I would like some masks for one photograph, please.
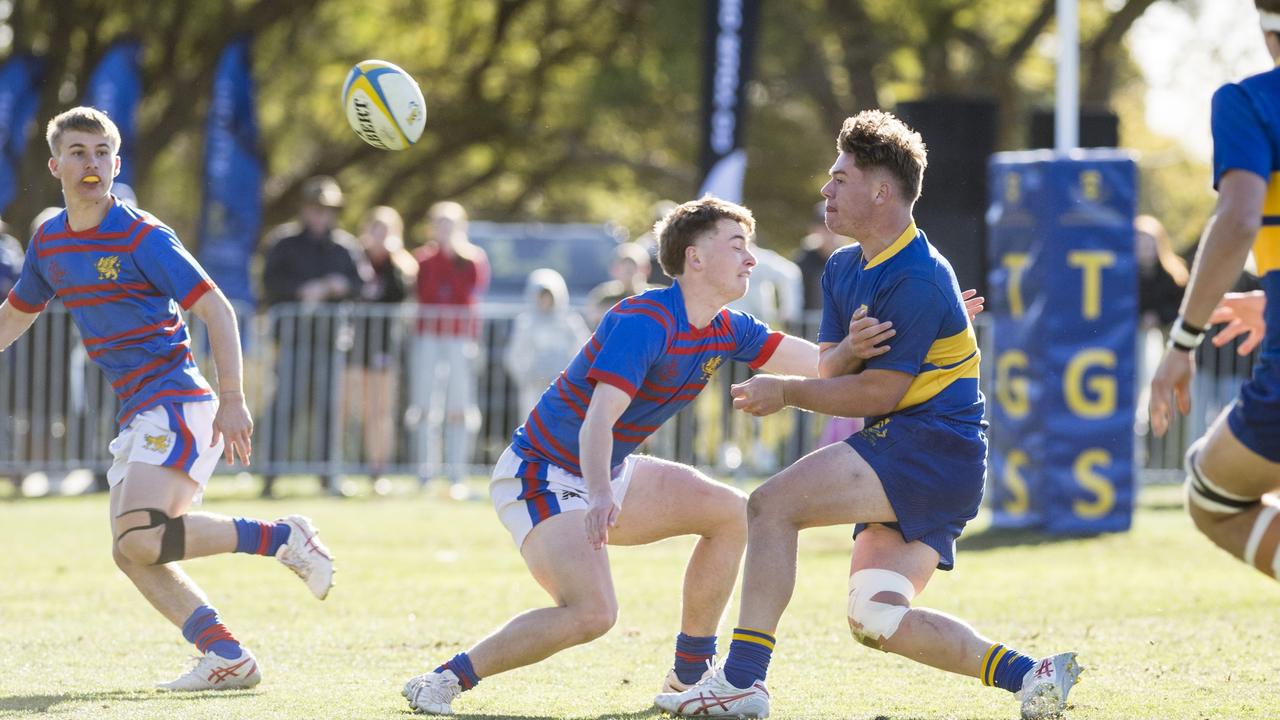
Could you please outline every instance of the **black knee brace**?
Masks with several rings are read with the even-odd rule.
[[[163,527],[160,553],[153,565],[159,565],[183,559],[185,552],[185,516],[171,518],[163,511],[152,508],[142,508],[119,514],[118,519],[127,514],[137,512],[148,512],[151,524],[133,527],[121,533],[116,539],[117,544],[125,535],[138,530],[147,530],[159,527]]]

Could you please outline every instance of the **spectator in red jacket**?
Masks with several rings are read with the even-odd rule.
[[[465,496],[464,480],[481,419],[476,397],[476,371],[480,322],[476,307],[489,282],[489,264],[484,251],[468,241],[466,211],[459,203],[448,201],[434,204],[427,213],[429,241],[418,253],[419,269],[416,286],[421,315],[414,350],[414,364],[410,373],[411,398],[410,421],[415,426],[414,449],[421,483],[444,474],[454,486],[454,496]]]

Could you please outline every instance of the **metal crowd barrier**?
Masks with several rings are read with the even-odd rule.
[[[254,315],[242,314],[246,391],[256,422],[252,471],[265,475],[310,474],[323,476],[408,475],[427,480],[461,472],[485,475],[523,418],[516,379],[509,377],[501,362],[519,305],[489,304],[479,307],[474,346],[457,348],[429,341],[426,328],[467,322],[456,313],[443,313],[413,305],[333,304],[278,306]],[[116,399],[100,371],[88,360],[75,327],[60,304],[54,304],[0,360],[0,476],[19,477],[37,471],[53,473],[85,468],[101,474],[111,465],[107,445],[115,434]],[[726,364],[699,397],[646,443],[642,450],[702,467],[722,478],[765,477],[815,448],[828,418],[790,410],[761,420],[732,410],[727,388],[752,372],[740,364]],[[1143,482],[1181,481],[1181,456],[1188,442],[1202,433],[1247,376],[1254,360],[1204,343],[1193,393],[1194,415],[1178,419],[1165,439],[1150,438],[1145,418],[1145,385],[1163,345],[1156,335],[1139,338],[1135,441]],[[208,378],[214,377],[204,334],[197,319],[191,316],[193,352]],[[470,390],[478,412],[468,413],[449,406],[448,391]],[[466,467],[450,468],[445,445],[462,437]],[[821,313],[811,313],[788,331],[814,339]],[[989,326],[980,315],[977,330],[984,352],[990,348]],[[427,358],[453,352],[459,360],[432,367]],[[987,361],[982,382],[989,400],[993,378]],[[240,472],[243,468],[221,466],[219,472]]]

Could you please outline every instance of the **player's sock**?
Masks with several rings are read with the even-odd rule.
[[[981,679],[984,685],[998,687],[1016,693],[1021,689],[1023,680],[1028,671],[1035,665],[1035,659],[996,643],[984,653]]]
[[[290,526],[286,523],[273,523],[244,518],[234,518],[234,522],[237,534],[237,544],[235,552],[274,556],[279,548],[287,542],[290,534]]]
[[[716,639],[714,635],[707,637],[690,636],[682,632],[677,635],[675,651],[674,670],[680,682],[690,685],[697,683],[706,671],[708,664],[713,658],[716,652]]]
[[[438,667],[434,672],[440,673],[447,669],[453,672],[458,679],[461,690],[466,691],[471,689],[482,680],[476,673],[466,652],[457,654],[450,660]]]
[[[740,688],[748,688],[756,681],[765,679],[775,642],[774,636],[759,630],[739,627],[734,629],[728,657],[724,665],[725,677],[734,686]]]
[[[235,659],[241,656],[242,651],[239,643],[219,619],[216,610],[206,605],[202,605],[195,610],[184,623],[182,632],[185,639],[194,644],[201,655],[211,650],[223,659]]]

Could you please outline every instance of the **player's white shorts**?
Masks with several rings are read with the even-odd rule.
[[[213,421],[218,405],[215,401],[194,402],[167,404],[154,407],[137,414],[109,445],[114,461],[107,474],[109,485],[113,488],[123,480],[128,463],[140,463],[177,469],[189,475],[200,487],[193,500],[198,501],[223,451],[224,443],[222,438],[212,447]]]
[[[542,462],[524,461],[508,446],[495,465],[489,488],[491,500],[503,524],[509,531],[517,547],[522,547],[524,540],[535,525],[555,515],[572,510],[585,510],[589,504],[585,480],[557,466]],[[612,488],[615,502],[621,509],[637,464],[636,456],[629,456],[613,470]]]

